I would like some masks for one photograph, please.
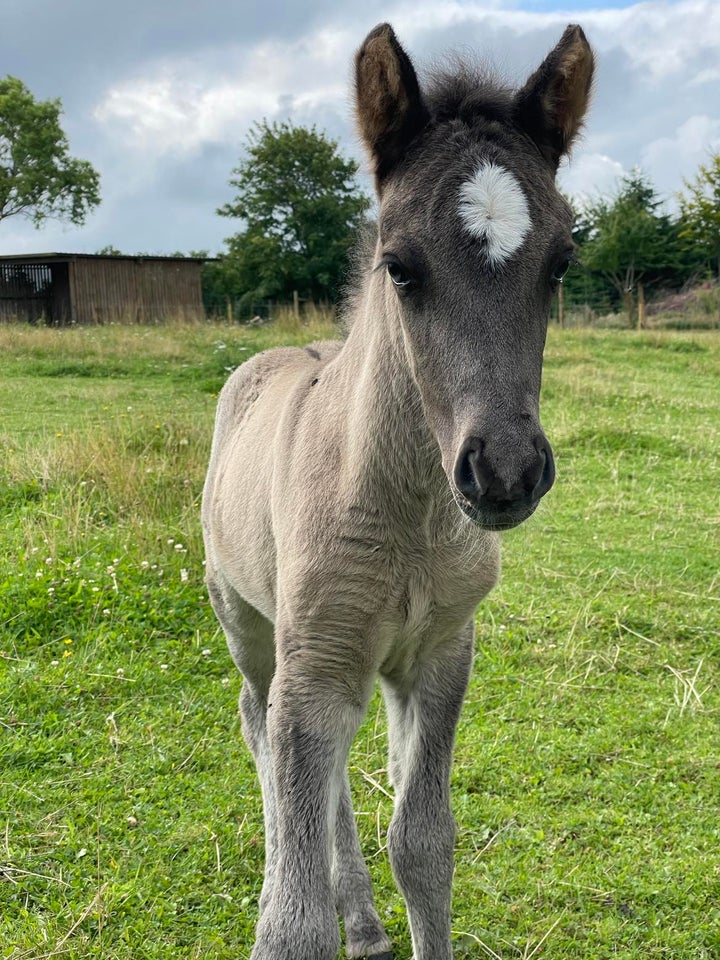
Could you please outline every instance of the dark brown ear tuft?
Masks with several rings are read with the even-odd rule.
[[[515,100],[515,114],[519,123],[534,140],[555,171],[562,156],[568,152],[581,126],[589,102],[594,66],[593,52],[580,25],[569,25],[558,44],[517,94]]]
[[[372,159],[378,188],[402,157],[409,144],[427,123],[429,116],[422,99],[416,74],[411,61],[401,46],[389,24],[381,24],[370,32],[356,55],[356,99],[359,128]]]

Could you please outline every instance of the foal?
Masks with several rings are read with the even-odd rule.
[[[529,518],[555,478],[552,451],[538,421],[542,358],[551,298],[573,254],[570,210],[554,186],[555,171],[581,125],[589,95],[594,57],[580,27],[570,26],[541,66],[517,92],[499,87],[470,69],[435,77],[425,90],[388,24],[371,31],[356,56],[356,98],[360,132],[371,157],[379,201],[378,241],[364,268],[346,341],[276,349],[256,356],[233,374],[221,394],[203,508],[208,585],[212,602],[244,680],[240,703],[244,736],[255,758],[263,796],[266,838],[266,867],[252,960],[334,960],[340,945],[338,912],[344,919],[348,957],[388,958],[392,947],[378,916],[356,832],[346,767],[348,752],[378,675],[387,705],[390,742],[389,769],[397,800],[386,841],[392,868],[408,907],[415,960],[451,960],[450,909],[454,832],[448,787],[454,734],[472,663],[474,608],[497,581],[500,532]]]

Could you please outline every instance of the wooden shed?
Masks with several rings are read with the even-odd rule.
[[[31,322],[44,322],[51,325],[121,323],[156,323],[175,318],[196,319],[204,316],[201,287],[202,258],[183,257],[136,256],[47,253],[48,254],[0,256],[0,320],[25,320]]]

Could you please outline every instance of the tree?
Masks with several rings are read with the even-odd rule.
[[[661,202],[648,178],[637,169],[623,178],[616,196],[610,200],[602,198],[585,209],[584,214],[586,239],[580,251],[580,258],[586,267],[603,275],[613,286],[628,312],[629,324],[633,325],[634,307],[634,292],[637,287],[642,295],[642,283],[657,279],[680,262],[676,228],[669,216],[660,212]]]
[[[60,125],[61,100],[38,101],[19,79],[8,76],[0,81],[0,221],[16,214],[31,219],[37,227],[48,218],[66,220],[78,225],[83,223],[89,211],[99,204],[99,176],[89,162],[70,157],[67,139]]]
[[[236,199],[217,210],[220,215],[244,220],[244,228],[228,240],[228,254],[220,271],[231,281],[236,295],[239,291],[257,298],[290,299],[296,289],[301,297],[333,300],[340,288],[350,248],[370,202],[360,189],[355,179],[357,164],[340,156],[336,143],[313,128],[297,127],[288,122],[269,124],[264,120],[251,130],[247,140],[247,151],[229,182],[238,192]]]
[[[564,196],[573,211],[573,239],[579,254],[563,279],[562,292],[565,307],[570,309],[581,308],[604,314],[611,313],[617,298],[612,285],[604,275],[588,268],[582,255],[583,246],[592,235],[593,225],[588,218],[584,207],[580,205],[571,197]]]
[[[681,222],[680,237],[694,245],[710,260],[715,264],[720,278],[720,152],[711,154],[708,165],[700,165],[698,173],[693,182],[683,181],[688,195],[680,194]]]

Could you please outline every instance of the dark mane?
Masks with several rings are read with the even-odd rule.
[[[436,123],[458,120],[470,126],[482,121],[498,122],[505,126],[513,126],[513,89],[501,80],[485,65],[455,58],[443,65],[436,67],[426,74],[423,86],[424,99],[431,116]]]

